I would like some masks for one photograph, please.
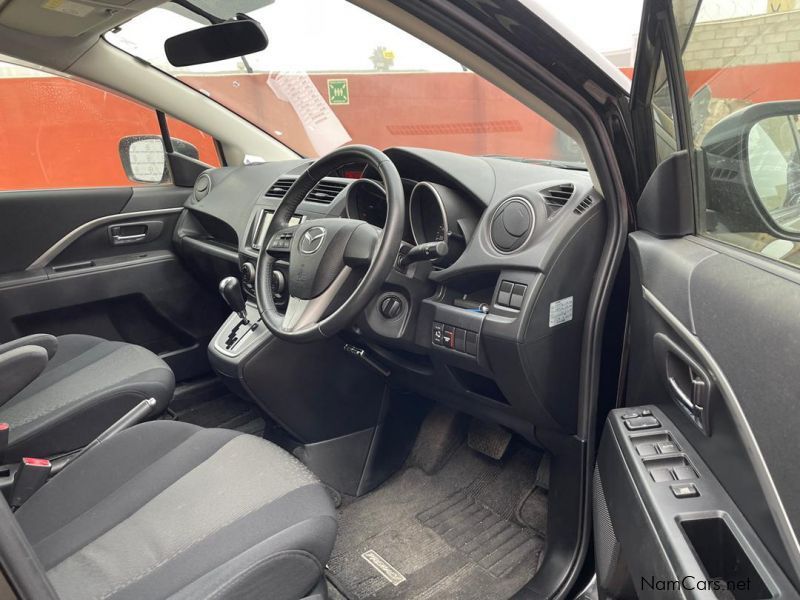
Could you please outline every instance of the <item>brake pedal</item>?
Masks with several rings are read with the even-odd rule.
[[[505,453],[510,443],[512,437],[512,433],[499,425],[486,423],[476,419],[472,419],[468,433],[467,441],[470,448],[495,460],[500,460]]]

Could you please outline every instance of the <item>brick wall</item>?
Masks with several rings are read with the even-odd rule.
[[[765,15],[699,23],[695,26],[689,45],[684,54],[684,66],[686,70],[716,69],[744,65],[756,65],[792,62],[800,62],[800,10]]]

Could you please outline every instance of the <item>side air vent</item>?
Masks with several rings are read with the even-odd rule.
[[[565,183],[544,189],[540,193],[546,203],[548,218],[556,213],[559,209],[563,208],[573,195],[575,189],[573,184],[569,183]]]
[[[588,196],[582,200],[574,210],[574,213],[580,215],[590,208],[593,203],[593,199]]]
[[[265,194],[266,197],[282,199],[285,195],[295,180],[290,178],[281,178],[274,182],[272,186],[267,191]]]
[[[324,204],[330,204],[347,185],[346,183],[323,179],[309,193],[304,200],[312,201]]]
[[[492,243],[497,250],[502,253],[511,253],[521,248],[529,240],[535,225],[535,215],[528,201],[521,197],[512,197],[501,203],[492,218],[489,235]]]
[[[205,172],[198,177],[193,187],[193,193],[194,201],[198,202],[205,198],[211,190],[211,178]]]

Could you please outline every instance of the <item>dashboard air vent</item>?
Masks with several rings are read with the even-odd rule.
[[[574,210],[574,213],[580,215],[590,208],[593,203],[593,199],[589,196],[588,196],[582,200]]]
[[[208,174],[203,173],[198,177],[193,187],[193,193],[194,201],[198,202],[205,198],[211,190],[211,179]]]
[[[530,237],[535,225],[535,215],[528,201],[521,197],[512,197],[501,203],[492,218],[490,229],[490,239],[495,248],[502,253],[511,253],[522,247]]]
[[[296,179],[282,178],[274,182],[272,186],[267,191],[264,196],[268,197],[282,199]]]
[[[347,185],[347,183],[323,179],[309,193],[304,200],[327,204],[331,204],[336,197]]]
[[[573,195],[575,189],[573,183],[566,183],[550,187],[545,189],[540,192],[546,204],[548,217],[552,216],[561,208],[563,208]]]

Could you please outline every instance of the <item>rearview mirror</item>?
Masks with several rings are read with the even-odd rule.
[[[167,39],[164,45],[166,56],[172,66],[179,67],[203,64],[247,55],[266,49],[268,42],[266,34],[259,23],[251,19],[244,18],[240,20],[226,21],[183,33]]]
[[[123,168],[127,177],[132,181],[140,183],[163,183],[169,179],[169,173],[167,169],[166,155],[162,138],[155,135],[142,135],[138,136],[128,136],[121,139],[119,143],[119,152]],[[199,152],[197,148],[188,142],[177,138],[172,138],[173,148],[176,152],[195,159],[199,159]]]
[[[727,225],[731,231],[751,232],[756,231],[771,231],[779,238],[781,232],[800,233],[800,101],[795,101],[761,103],[744,108],[719,121],[706,135],[702,142],[702,149],[708,164],[707,194],[719,203],[724,201],[726,206],[710,206],[709,209],[723,211],[730,221]]]

